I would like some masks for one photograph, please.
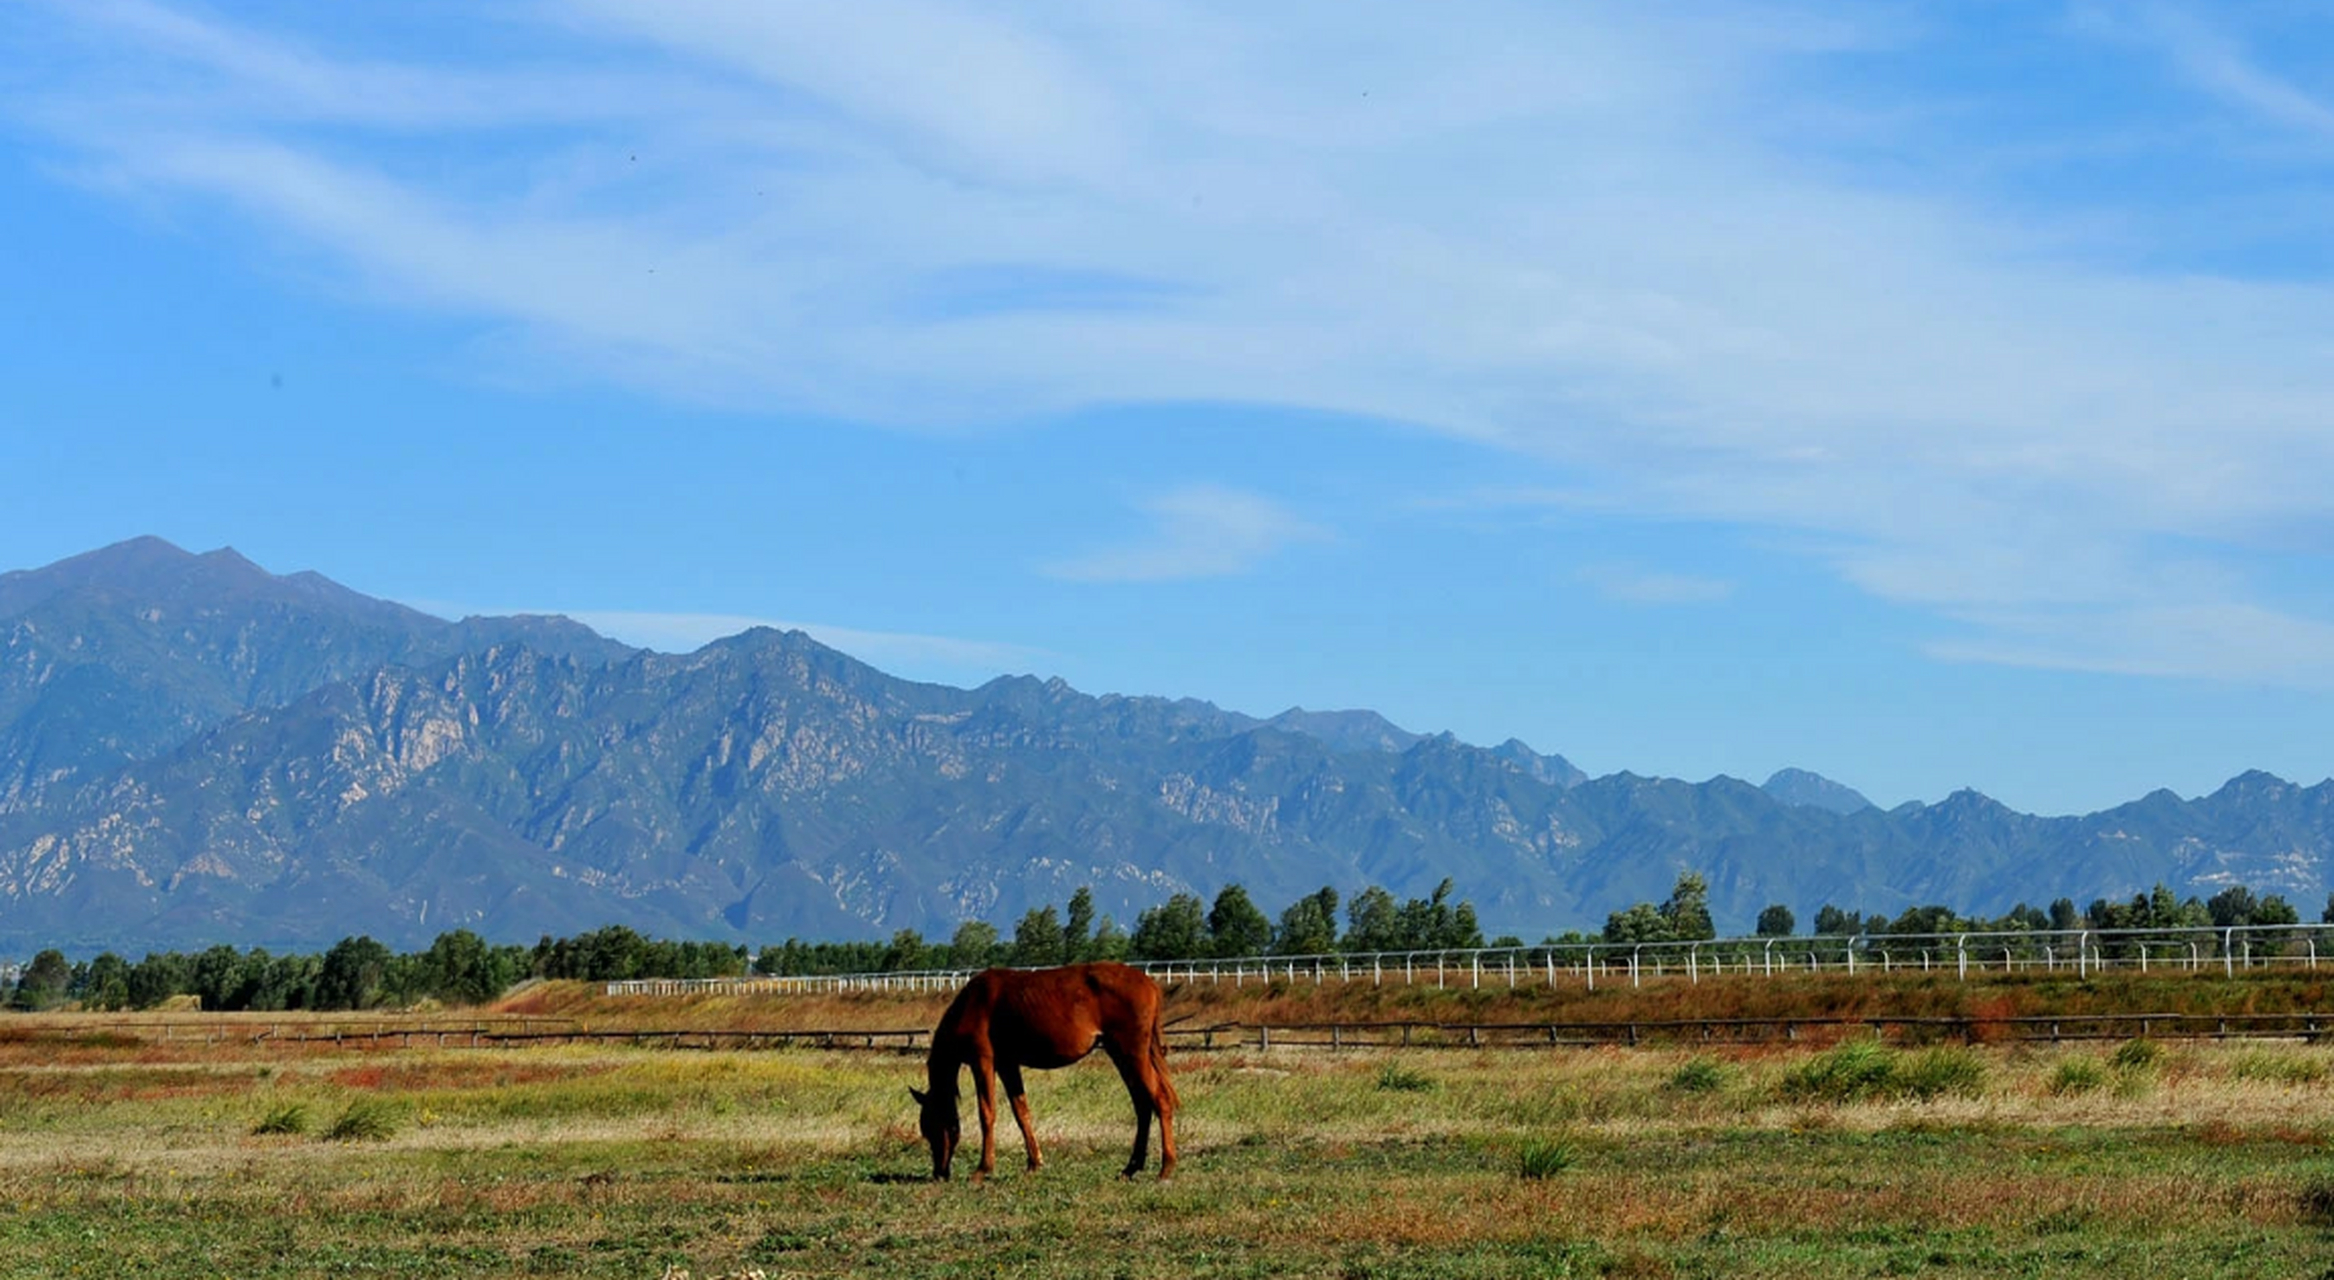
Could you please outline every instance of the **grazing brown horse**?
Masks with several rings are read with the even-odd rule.
[[[1070,1065],[1100,1046],[1120,1072],[1134,1104],[1136,1124],[1132,1155],[1121,1176],[1132,1178],[1146,1165],[1151,1116],[1158,1116],[1161,1148],[1160,1178],[1171,1176],[1177,1159],[1172,1120],[1179,1101],[1166,1072],[1159,1017],[1161,995],[1154,981],[1140,970],[1118,963],[1092,963],[1040,970],[989,969],[973,977],[953,1001],[934,1030],[928,1064],[928,1091],[909,1090],[921,1107],[920,1128],[931,1148],[935,1179],[947,1179],[960,1135],[957,1086],[960,1067],[971,1067],[983,1140],[976,1180],[993,1172],[995,1106],[991,1081],[1001,1079],[1026,1147],[1030,1170],[1043,1164],[1023,1088],[1022,1068],[1051,1069]]]

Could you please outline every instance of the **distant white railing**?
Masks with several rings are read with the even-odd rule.
[[[1919,970],[1966,978],[1974,972],[2065,971],[2086,977],[2098,972],[2215,971],[2225,974],[2279,965],[2317,969],[2322,951],[2334,960],[2334,923],[2213,927],[1742,937],[1683,942],[1582,942],[1500,947],[1128,962],[1166,984],[1351,983],[1485,987],[1582,982],[1586,987],[1680,977],[1696,983],[1706,976]],[[623,980],[606,983],[608,995],[785,994],[954,990],[979,970],[941,969],[825,975],[756,975],[724,978]]]

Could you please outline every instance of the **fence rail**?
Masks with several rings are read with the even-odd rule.
[[[1743,937],[1682,942],[1571,942],[1509,947],[1141,961],[1131,962],[1166,984],[1355,983],[1450,986],[1598,984],[1640,986],[1649,979],[1776,975],[1816,972],[1948,971],[1960,978],[2002,972],[2219,972],[2225,975],[2270,967],[2319,968],[2322,953],[2334,963],[2334,923],[2187,928]],[[952,991],[979,970],[945,969],[818,975],[757,975],[724,978],[620,980],[604,986],[610,996]]]

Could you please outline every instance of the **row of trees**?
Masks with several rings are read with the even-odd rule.
[[[1453,899],[1454,883],[1446,878],[1429,897],[1399,900],[1384,887],[1370,886],[1346,903],[1331,886],[1303,896],[1270,917],[1240,884],[1227,885],[1210,903],[1193,894],[1178,894],[1140,914],[1131,933],[1120,930],[1107,914],[1097,917],[1090,888],[1080,887],[1063,910],[1049,904],[1025,912],[1009,940],[986,921],[964,922],[946,942],[928,941],[916,930],[901,930],[887,942],[807,943],[795,938],[759,953],[757,972],[788,975],[978,968],[994,965],[1033,967],[1107,959],[1158,961],[1358,951],[1453,949],[1485,946],[1473,904]]]
[[[2044,910],[2022,902],[2000,917],[1969,916],[1944,905],[1913,906],[1893,917],[1824,905],[1815,914],[1812,933],[1820,937],[1876,937],[1973,932],[2023,932],[2291,925],[2300,923],[2300,912],[2280,894],[2258,896],[2246,886],[2229,886],[2208,899],[2180,898],[2163,884],[2126,901],[2101,898],[2080,909],[2072,898],[2059,898]],[[1697,872],[1680,875],[1669,898],[1660,904],[1642,903],[1611,914],[1597,940],[1575,933],[1547,939],[1552,943],[1600,941],[1626,943],[1706,940],[1717,936],[1707,906],[1707,882]],[[1791,937],[1797,928],[1796,914],[1785,904],[1767,906],[1757,917],[1756,934],[1761,937]],[[2334,894],[2330,896],[2321,921],[2334,924]]]
[[[526,977],[610,980],[638,977],[706,977],[743,973],[747,962],[744,948],[726,944],[654,941],[620,925],[571,938],[543,938],[534,948],[490,944],[468,929],[443,933],[424,951],[400,954],[366,935],[344,939],[321,954],[282,953],[220,945],[196,953],[156,952],[134,963],[110,951],[76,964],[55,949],[42,951],[26,966],[9,997],[12,1008],[38,1011],[70,1002],[101,1010],[148,1009],[190,995],[207,1011],[354,1010],[422,1003],[473,1004],[492,1000]]]
[[[217,946],[195,953],[159,952],[132,963],[111,951],[78,963],[51,949],[37,954],[9,994],[12,1008],[39,1010],[70,1002],[97,1009],[149,1008],[190,995],[206,1010],[353,1010],[436,1001],[459,1005],[487,1002],[525,978],[611,980],[731,976],[747,971],[747,949],[726,943],[657,941],[621,925],[570,937],[541,939],[533,948],[490,944],[466,929],[443,933],[424,951],[401,954],[366,936],[345,939],[319,955]],[[752,965],[758,973],[791,974],[1044,966],[1100,959],[1178,960],[1351,952],[1465,949],[1486,946],[1472,903],[1453,900],[1454,884],[1447,878],[1427,897],[1402,900],[1375,885],[1345,901],[1328,886],[1268,915],[1239,883],[1227,886],[1211,902],[1180,893],[1140,914],[1131,933],[1095,912],[1091,890],[1081,887],[1061,910],[1050,904],[1026,912],[1008,940],[987,921],[965,922],[944,942],[902,929],[887,942],[788,942],[762,951]],[[2161,884],[2126,901],[2101,898],[2081,909],[2068,897],[2041,909],[2022,903],[2001,917],[1968,916],[1940,904],[1910,908],[1893,917],[1824,904],[1814,916],[1814,934],[1837,945],[1854,936],[1887,951],[1888,939],[1931,934],[2294,925],[2301,915],[2285,898],[2232,885],[2207,899],[2181,898]],[[1547,944],[1683,942],[1714,938],[1705,877],[1687,871],[1662,903],[1643,902],[1610,914],[1600,935],[1571,932],[1543,939]],[[1798,923],[1790,908],[1777,903],[1760,912],[1756,930],[1761,937],[1792,937]],[[2105,943],[2110,952],[2149,944],[2129,937]],[[2320,919],[2334,924],[2334,896]],[[1510,935],[1489,945],[1523,945]]]

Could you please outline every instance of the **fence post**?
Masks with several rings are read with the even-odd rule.
[[[1960,935],[1956,937],[1957,960],[1957,977],[1962,980],[1966,980],[1967,968],[1966,935]]]
[[[2223,930],[2223,945],[2224,967],[2225,976],[2233,977],[2234,967],[2233,942],[2234,929],[2232,927]]]

